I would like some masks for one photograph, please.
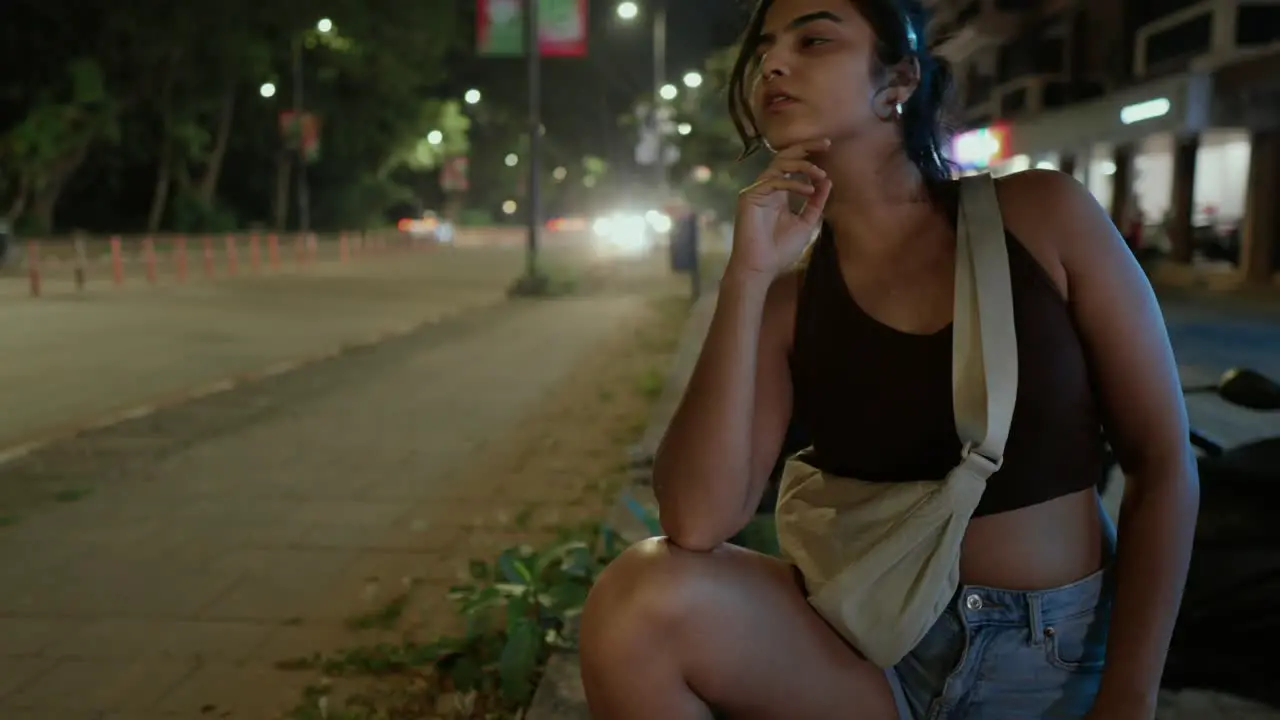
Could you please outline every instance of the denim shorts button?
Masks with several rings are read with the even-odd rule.
[[[966,598],[965,603],[967,609],[975,611],[983,609],[983,600],[978,594],[971,594]]]

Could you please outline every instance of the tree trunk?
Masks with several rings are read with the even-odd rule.
[[[161,146],[157,161],[155,186],[148,216],[147,231],[152,234],[159,230],[165,214],[172,184],[172,174],[174,161],[173,92],[177,74],[177,60],[178,52],[175,48],[170,55],[170,61],[161,92]]]
[[[215,196],[233,125],[236,96],[236,87],[232,83],[225,92],[219,113],[214,145],[211,151],[205,171],[200,183],[198,197],[206,207],[212,206]]]
[[[157,173],[151,206],[149,212],[147,224],[147,233],[158,233],[164,217],[172,185],[173,155],[173,142],[166,131],[166,136],[162,141],[160,156],[157,163]]]
[[[12,225],[16,224],[26,211],[30,196],[30,181],[24,176],[20,181],[18,190],[12,201],[8,210],[3,217]]]
[[[50,172],[46,181],[35,188],[31,195],[31,211],[41,232],[50,232],[55,228],[56,206],[67,183],[84,162],[93,143],[89,140],[84,140],[80,146],[63,157]]]
[[[295,154],[283,147],[279,152],[277,158],[277,171],[276,192],[274,204],[274,214],[275,218],[274,225],[278,231],[285,232],[288,218],[289,200],[292,172],[292,161]]]

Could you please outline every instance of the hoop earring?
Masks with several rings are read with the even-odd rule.
[[[903,111],[902,103],[888,103],[885,96],[891,91],[888,87],[878,92],[873,99],[873,113],[881,120],[887,122],[901,119]]]

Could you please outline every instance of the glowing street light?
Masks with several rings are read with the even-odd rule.
[[[518,208],[516,201],[512,200],[508,200],[503,203],[502,208],[504,214],[509,215],[515,214]]]
[[[333,22],[328,18],[322,18],[317,22],[316,29],[322,33],[328,33],[332,31],[333,27]]]
[[[679,135],[683,136],[687,136],[691,133],[693,128],[691,124],[686,122],[682,122],[677,127],[677,131]]]
[[[665,84],[660,88],[659,95],[664,100],[670,101],[675,99],[678,94],[678,90],[675,85],[669,84]]]
[[[437,129],[429,132],[426,138],[428,143],[431,145],[436,146],[440,145],[443,141],[443,133]]]
[[[482,95],[480,91],[476,89],[470,89],[465,93],[464,98],[465,102],[470,105],[476,105],[481,101]]]
[[[685,74],[683,78],[683,81],[686,87],[692,89],[700,87],[703,83],[703,76],[694,70]]]
[[[567,168],[561,166],[555,168],[552,173],[553,177],[557,182],[562,181],[566,178],[568,173]]]
[[[507,167],[516,167],[519,162],[519,158],[517,154],[511,153],[506,156],[504,161]]]
[[[639,7],[635,2],[627,1],[619,4],[616,9],[617,16],[624,21],[630,21],[635,19],[639,14]]]
[[[272,98],[276,93],[276,86],[272,83],[268,82],[262,84],[259,91],[262,98]]]

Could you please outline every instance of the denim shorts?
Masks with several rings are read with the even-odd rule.
[[[1105,569],[1067,586],[1039,591],[1013,591],[977,586],[961,586],[942,616],[913,651],[887,673],[896,698],[900,720],[1080,720],[1090,711],[1101,682],[1114,586],[1110,559]],[[1107,549],[1114,549],[1114,534],[1108,533]]]

